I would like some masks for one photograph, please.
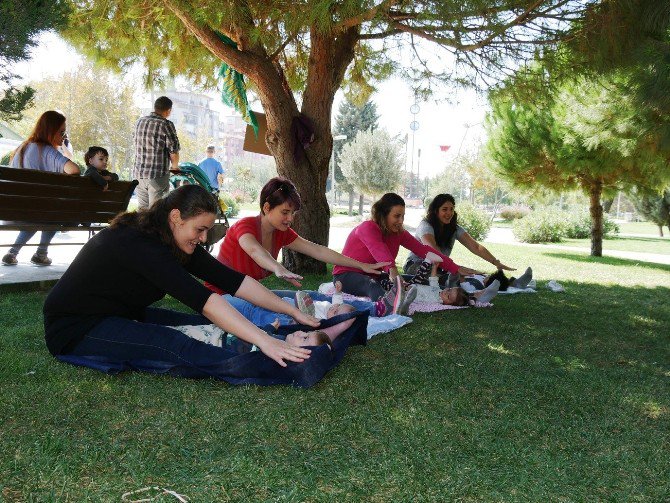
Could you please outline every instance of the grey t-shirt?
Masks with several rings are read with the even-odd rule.
[[[446,256],[450,256],[456,239],[460,238],[466,231],[461,226],[457,225],[456,227],[456,231],[452,236],[446,246],[442,247],[438,247],[439,251]],[[435,232],[431,224],[424,218],[421,221],[416,229],[415,236],[420,242],[423,235],[429,234],[435,236]],[[411,253],[408,259],[414,262],[424,260],[413,253]]]
[[[29,143],[21,148],[24,150],[22,167],[20,164],[20,151],[17,151],[12,160],[11,167],[29,169],[52,172],[63,173],[65,164],[70,160],[63,155],[55,148],[51,145],[38,144],[34,143]]]

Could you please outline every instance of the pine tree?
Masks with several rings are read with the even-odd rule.
[[[507,83],[512,92],[508,94],[503,89],[492,96],[492,111],[487,120],[489,135],[487,146],[489,159],[501,174],[515,184],[524,187],[544,186],[557,191],[579,187],[589,196],[592,222],[591,243],[591,255],[602,256],[603,212],[601,201],[604,194],[637,187],[654,188],[670,180],[667,164],[670,152],[661,148],[661,131],[668,127],[668,118],[658,115],[653,107],[643,107],[635,97],[635,84],[630,76],[618,72],[598,77],[578,77],[562,82],[547,81],[544,93],[538,89],[525,100],[516,93],[516,81]],[[524,86],[530,75],[550,80],[545,68],[538,68],[520,76],[520,87]]]
[[[659,236],[663,238],[663,226],[667,226],[670,231],[670,188],[665,188],[661,193],[645,190],[639,190],[635,191],[631,194],[632,200],[636,210],[646,218],[657,225],[659,230]]]

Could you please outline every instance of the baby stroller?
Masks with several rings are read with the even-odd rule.
[[[219,197],[219,191],[211,186],[207,176],[198,165],[187,162],[179,163],[179,169],[175,170],[170,169],[170,183],[173,189],[185,184],[192,184],[199,185],[212,193],[218,204],[217,217],[214,226],[209,230],[207,239],[205,246],[208,251],[212,250],[214,244],[222,239],[225,235],[229,227],[228,217],[230,213],[228,206]]]

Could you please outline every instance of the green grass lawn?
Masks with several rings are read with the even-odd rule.
[[[0,451],[0,500],[10,501],[119,501],[123,492],[154,485],[169,488],[196,501],[669,501],[670,489],[670,267],[612,258],[591,258],[581,253],[491,244],[495,256],[522,269],[532,264],[540,287],[537,295],[498,296],[493,309],[473,309],[418,315],[410,326],[375,338],[365,347],[351,348],[341,365],[310,390],[281,387],[236,387],[210,380],[196,381],[128,372],[114,377],[55,362],[43,344],[41,308],[45,293],[1,293],[3,335],[0,339]],[[549,293],[543,286],[551,278],[567,287],[564,294]],[[306,286],[315,287],[324,277],[309,277]],[[457,246],[455,259],[473,258]]]
[[[618,224],[620,228],[621,233],[628,234],[648,234],[657,237],[659,236],[658,226],[650,222],[625,222]],[[667,225],[664,229],[664,235],[668,233]]]
[[[670,237],[650,237],[637,237],[617,236],[603,239],[603,251],[610,250],[640,252],[670,255]],[[587,249],[591,248],[591,239],[566,239],[557,244],[561,245]]]

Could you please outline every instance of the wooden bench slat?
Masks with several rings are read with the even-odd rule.
[[[103,211],[77,211],[45,212],[40,210],[20,209],[13,210],[8,209],[1,212],[2,220],[10,221],[9,224],[15,224],[18,222],[26,222],[26,224],[55,223],[75,224],[82,223],[86,224],[97,223],[107,223],[119,213],[118,211],[107,212]]]
[[[67,187],[73,187],[86,189],[98,187],[90,178],[77,175],[69,175],[65,174],[26,169],[11,168],[2,166],[0,169],[0,179],[10,181],[29,183],[39,185],[53,185]],[[120,182],[124,184],[130,182]]]
[[[71,225],[67,224],[45,223],[38,224],[30,223],[12,222],[11,224],[2,224],[2,230],[11,231],[19,231],[23,230],[30,231],[56,231],[60,232],[77,231],[85,232],[102,230],[107,227],[107,224],[96,223],[96,224]]]
[[[39,187],[39,195],[43,197],[63,199],[70,199],[90,201],[112,201],[118,204],[122,204],[125,200],[128,189],[124,185],[123,190],[111,190],[103,191],[101,187],[96,191],[85,191],[80,188],[67,187],[51,185],[43,185]],[[36,186],[33,184],[0,181],[0,197],[13,195],[18,196],[35,197]]]
[[[0,230],[77,230],[84,231],[101,229],[120,212],[126,210],[133,191],[138,182],[117,181],[109,183],[109,190],[105,191],[89,178],[34,170],[18,169],[0,166]]]
[[[122,211],[125,208],[121,201],[104,201],[73,199],[21,196],[5,195],[2,198],[0,215],[4,214],[5,210],[11,211],[16,210],[38,210],[47,213],[56,213],[78,211],[91,211],[114,212]]]

